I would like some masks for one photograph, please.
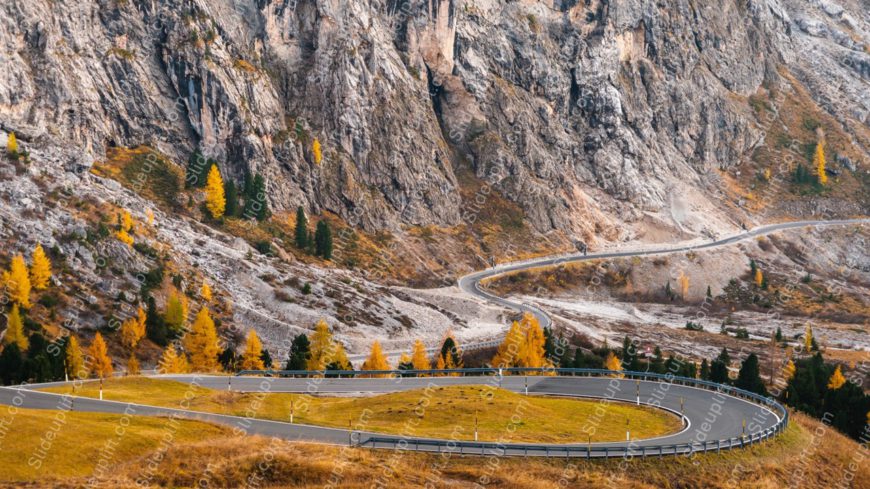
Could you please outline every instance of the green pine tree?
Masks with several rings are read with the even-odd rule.
[[[708,363],[707,359],[703,359],[700,370],[700,378],[703,380],[710,380],[710,367]]]
[[[440,354],[440,358],[445,359],[445,364],[449,354],[453,366],[459,366],[462,361],[461,355],[457,347],[454,339],[450,336],[448,336],[443,343],[441,349]]]
[[[298,334],[293,340],[290,348],[289,357],[285,366],[285,370],[305,370],[310,356],[310,342],[308,338],[305,334]]]
[[[146,326],[146,336],[157,345],[164,346],[168,343],[170,333],[162,315],[158,310],[154,298],[149,295],[147,299]]]
[[[23,378],[23,365],[24,361],[18,345],[14,343],[10,343],[4,347],[0,356],[0,383],[7,385],[18,384]]]
[[[722,384],[726,384],[730,382],[728,370],[728,367],[730,363],[730,356],[727,351],[727,347],[723,349],[719,356],[711,363],[710,370],[710,381]]]
[[[272,215],[269,209],[267,193],[264,179],[261,174],[257,173],[253,181],[253,198],[255,203],[255,212],[254,217],[259,221],[263,221],[267,219]]]
[[[241,213],[239,202],[239,197],[237,188],[233,181],[228,177],[224,185],[225,191],[226,206],[225,209],[225,216],[230,217],[238,217]]]
[[[656,346],[653,359],[650,365],[650,369],[653,373],[657,373],[661,374],[665,373],[664,365],[664,361],[662,352],[659,346]]]
[[[322,257],[327,260],[331,259],[333,248],[330,225],[324,220],[322,220],[317,223],[314,240],[315,244],[315,254]]]
[[[296,213],[295,242],[296,247],[302,250],[308,249],[309,241],[308,221],[303,207],[299,206]]]
[[[262,360],[264,365],[267,369],[271,369],[273,364],[273,361],[270,353],[267,349],[263,348],[260,355],[260,359]]]
[[[738,375],[735,386],[741,389],[759,394],[765,396],[768,394],[761,378],[758,358],[754,353],[750,353],[742,363]]]

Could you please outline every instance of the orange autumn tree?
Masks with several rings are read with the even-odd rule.
[[[386,370],[390,370],[391,368],[382,350],[380,343],[377,340],[373,342],[370,353],[368,357],[363,364],[361,369],[365,371]],[[376,374],[372,376],[375,377],[382,378],[391,376],[388,374]]]
[[[88,373],[83,354],[79,345],[78,338],[74,335],[70,335],[67,340],[65,357],[66,371],[69,377],[75,379],[83,379],[87,377]]]
[[[24,258],[21,254],[17,254],[12,259],[9,271],[4,271],[2,277],[2,285],[11,301],[25,308],[31,308],[30,298],[31,288],[31,283],[27,267]]]
[[[268,367],[271,368],[271,366],[266,366],[261,358],[262,354],[262,344],[258,336],[254,330],[250,330],[247,336],[245,349],[242,357],[241,366],[242,370],[264,370]]]
[[[306,369],[314,371],[326,370],[329,367],[337,367],[342,370],[347,370],[352,367],[348,359],[344,348],[342,344],[334,339],[329,327],[325,320],[321,319],[316,323],[314,331],[309,335],[310,349],[310,353],[309,358],[306,363]]]
[[[754,276],[754,281],[757,287],[761,288],[762,287],[764,282],[764,278],[763,273],[760,268],[756,268]]]
[[[686,274],[681,271],[680,276],[678,280],[681,290],[681,295],[684,301],[688,299],[689,287],[689,278]]]
[[[207,302],[211,302],[213,297],[212,291],[210,287],[207,282],[203,282],[200,291],[200,295],[203,300]]]
[[[537,319],[530,313],[525,313],[520,321],[513,323],[502,343],[499,347],[491,363],[493,367],[501,368],[520,367],[542,368],[548,366],[544,345],[546,340],[542,329]]]
[[[127,375],[135,376],[140,374],[140,365],[138,361],[135,356],[136,355],[131,355],[127,362]]]
[[[136,348],[141,339],[145,336],[146,330],[146,312],[139,306],[136,317],[132,317],[123,322],[120,331],[122,344],[132,350]]]
[[[785,380],[787,381],[791,380],[794,376],[796,372],[796,367],[793,361],[790,358],[787,363],[783,368],[783,375]]]
[[[7,144],[6,148],[7,152],[11,157],[16,158],[18,157],[18,151],[19,147],[18,145],[16,136],[14,132],[10,132],[7,138]]]
[[[831,376],[827,385],[828,389],[835,390],[839,389],[847,382],[841,371],[841,367],[838,365],[834,372]]]
[[[440,370],[444,370],[459,369],[463,368],[462,352],[459,348],[455,338],[449,330],[442,344],[441,349],[437,356],[435,369]],[[448,376],[458,376],[458,373],[449,373]]]
[[[605,369],[620,372],[622,371],[622,363],[620,359],[611,351],[608,355],[605,361]],[[615,374],[614,376],[620,378],[624,376],[620,374]]]
[[[158,365],[158,370],[164,374],[173,374],[188,373],[190,368],[186,358],[183,354],[179,356],[174,345],[170,343],[164,351],[161,359]]]
[[[167,299],[164,315],[164,319],[167,326],[172,332],[179,336],[184,332],[189,310],[189,303],[187,297],[182,294],[179,291],[172,289]]]
[[[814,162],[817,170],[818,176],[818,180],[821,185],[826,185],[828,181],[826,171],[825,144],[824,140],[821,140],[817,145],[814,157]]]
[[[220,365],[218,361],[218,356],[220,352],[220,346],[214,322],[210,316],[209,310],[204,306],[198,313],[190,330],[183,338],[183,344],[185,349],[189,354],[191,367],[194,371],[205,372],[212,372],[220,370]]]
[[[319,139],[315,138],[312,144],[312,151],[314,158],[316,164],[320,164],[322,160],[322,151],[321,144]]]
[[[411,358],[411,362],[413,370],[429,370],[432,368],[430,359],[429,359],[424,345],[422,341],[418,339],[414,342]]]
[[[206,196],[206,206],[212,218],[218,219],[223,216],[226,208],[226,199],[225,195],[224,184],[217,165],[213,164],[207,176],[205,192]]]
[[[97,332],[91,345],[88,352],[91,361],[90,372],[100,378],[110,377],[113,372],[112,362],[107,353],[107,347],[101,333]]]
[[[30,276],[33,287],[38,290],[43,290],[47,288],[52,274],[51,269],[51,263],[49,259],[46,255],[41,244],[38,243],[35,248],[32,254],[32,263],[30,271]]]
[[[13,304],[9,314],[7,316],[7,327],[6,332],[3,338],[3,344],[16,344],[20,352],[22,353],[26,352],[29,347],[29,341],[24,332],[24,326],[22,317],[19,308],[18,304]]]

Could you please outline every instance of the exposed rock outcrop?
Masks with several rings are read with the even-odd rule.
[[[764,0],[709,2],[682,0],[665,5],[642,0],[601,1],[391,0],[82,0],[72,4],[45,0],[13,0],[0,7],[0,36],[4,69],[0,74],[0,109],[4,131],[14,130],[30,144],[81,149],[73,165],[87,165],[112,145],[151,145],[183,162],[195,146],[224,163],[224,171],[239,180],[247,169],[265,174],[273,207],[333,211],[356,227],[397,229],[402,225],[453,225],[463,221],[456,167],[470,161],[475,173],[522,207],[530,224],[543,233],[556,228],[574,236],[619,237],[618,221],[639,219],[646,211],[667,213],[673,191],[721,186],[711,169],[729,167],[748,157],[766,131],[745,100],[761,87],[780,85],[782,68],[810,87],[815,99],[854,136],[867,125],[870,35],[865,6],[858,0]],[[312,160],[311,140],[322,140],[326,159],[319,165]],[[854,143],[866,158],[866,141],[856,136]]]

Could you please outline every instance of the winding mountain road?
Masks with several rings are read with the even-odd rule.
[[[529,312],[535,315],[542,327],[549,327],[552,323],[551,318],[541,309],[533,305],[527,305],[497,296],[481,288],[481,281],[488,279],[492,279],[502,275],[536,268],[557,266],[564,264],[592,260],[657,255],[708,249],[732,244],[748,239],[767,235],[784,230],[806,227],[821,227],[843,225],[859,225],[870,224],[870,218],[822,221],[818,220],[788,222],[758,227],[743,233],[705,243],[683,244],[661,248],[585,254],[581,253],[571,254],[554,257],[545,257],[500,265],[461,277],[458,282],[459,288],[463,291],[486,301],[520,312]]]
[[[506,414],[504,431],[499,434],[498,443],[450,442],[452,449],[466,454],[539,455],[562,453],[583,457],[589,447],[595,450],[590,456],[623,456],[625,448],[659,450],[662,454],[685,453],[685,447],[711,440],[730,440],[729,445],[739,443],[743,436],[752,437],[773,430],[782,419],[775,409],[716,391],[672,383],[600,377],[532,377],[512,376],[361,379],[199,376],[195,375],[166,375],[159,378],[225,391],[230,384],[233,391],[270,393],[281,392],[309,393],[313,395],[336,394],[383,393],[452,385],[489,385],[514,391],[532,394],[602,399],[602,407],[611,402],[638,403],[663,409],[683,419],[683,428],[678,432],[655,438],[627,442],[585,443],[586,433],[593,433],[600,420],[589,419],[574,444],[511,444],[511,413]],[[416,449],[422,451],[448,450],[443,441],[415,436],[412,432],[402,435],[387,435],[366,430],[366,419],[355,419],[351,430],[258,419],[252,403],[251,416],[230,416],[178,408],[111,401],[111,390],[107,389],[104,400],[43,392],[38,389],[66,384],[58,382],[31,386],[0,388],[0,403],[24,408],[123,414],[138,416],[155,416],[211,422],[231,427],[236,434],[254,434],[291,440],[343,445],[371,446],[372,439],[382,448],[394,448],[416,444]],[[458,425],[456,431],[469,435],[474,428]],[[427,397],[431,400],[437,394],[421,390],[421,401]],[[516,415],[534,417],[534,411],[518,411]],[[670,453],[662,448],[672,447]]]
[[[215,389],[254,392],[293,392],[315,394],[373,394],[425,388],[431,386],[487,384],[515,391],[536,394],[599,399],[603,406],[610,402],[637,403],[666,410],[683,419],[682,431],[653,439],[594,444],[584,443],[585,434],[595,429],[594,419],[589,421],[574,444],[511,444],[507,420],[504,435],[497,443],[427,439],[410,433],[403,436],[379,434],[367,430],[362,419],[348,430],[257,419],[255,411],[250,417],[230,416],[173,408],[110,401],[112,391],[107,391],[105,400],[58,395],[37,390],[62,383],[0,388],[0,404],[22,408],[81,411],[168,417],[206,421],[231,426],[237,433],[265,435],[300,441],[425,451],[446,451],[467,454],[584,457],[640,456],[681,454],[743,446],[775,434],[784,427],[787,413],[781,406],[729,389],[698,381],[668,378],[639,380],[581,376],[508,376],[411,378],[403,377],[384,379],[242,377],[177,375],[157,377]],[[653,249],[543,258],[502,265],[460,278],[459,287],[469,294],[514,310],[532,312],[547,326],[551,319],[543,310],[498,297],[480,288],[481,280],[512,272],[585,260],[654,255],[712,248],[783,230],[808,226],[861,225],[870,223],[870,219],[830,221],[804,221],[771,225],[712,242]],[[566,371],[562,374],[591,373]],[[471,427],[460,427],[468,434]]]

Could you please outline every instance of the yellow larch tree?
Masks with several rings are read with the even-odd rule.
[[[211,372],[220,370],[220,366],[218,360],[220,349],[219,341],[214,323],[207,308],[203,307],[197,315],[189,331],[183,338],[183,344],[190,357],[191,368],[196,371],[201,372]]]
[[[805,327],[804,344],[806,352],[812,351],[813,339],[813,331],[811,326],[808,322]]]
[[[14,157],[18,155],[18,145],[16,136],[14,132],[10,132],[7,139],[7,144],[6,148],[8,154]]]
[[[187,297],[173,289],[170,293],[166,303],[166,308],[164,315],[166,324],[175,334],[180,336],[184,331],[189,311],[189,303]]]
[[[757,287],[761,288],[764,282],[764,278],[763,273],[760,268],[756,268],[754,277],[754,281]]]
[[[688,300],[689,286],[689,277],[685,273],[681,271],[678,281],[681,291],[681,295],[684,300]]]
[[[3,273],[3,284],[11,301],[18,304],[22,307],[27,308],[31,307],[30,299],[31,283],[27,267],[23,255],[17,254],[12,259],[9,271]]]
[[[454,336],[451,330],[446,333],[440,350],[437,355],[436,369],[441,370],[461,369],[464,366],[462,358],[462,353]],[[458,376],[461,374],[453,372],[446,375],[453,376]]]
[[[147,222],[149,226],[153,226],[155,220],[153,211],[150,208],[146,210],[146,216]]]
[[[796,367],[793,361],[790,358],[787,363],[783,368],[783,375],[786,382],[792,379],[796,372]]]
[[[347,356],[346,352],[343,345],[336,341],[334,344],[333,354],[330,360],[329,364],[335,364],[339,366],[341,370],[350,370],[352,366]]]
[[[206,196],[206,206],[212,218],[218,219],[224,215],[226,204],[226,199],[225,195],[224,184],[217,165],[213,164],[207,176],[205,192]]]
[[[826,185],[828,180],[826,172],[825,144],[824,140],[821,140],[817,145],[814,160],[818,175],[818,180],[821,185]]]
[[[134,222],[131,213],[126,209],[122,209],[120,216],[120,229],[123,231],[128,232],[132,231]]]
[[[140,307],[138,309],[136,317],[132,317],[123,322],[120,331],[122,344],[132,350],[135,349],[138,344],[145,335],[146,321],[146,312]]]
[[[611,351],[608,355],[605,361],[605,369],[615,371],[622,372],[622,363],[620,359]],[[624,375],[618,374],[614,375],[620,378]]]
[[[432,368],[430,359],[429,359],[424,345],[422,341],[418,339],[414,342],[411,359],[412,367],[415,370],[429,370]]]
[[[835,390],[839,389],[847,382],[841,371],[841,367],[838,365],[834,372],[831,376],[827,385],[828,389]]]
[[[116,238],[120,241],[127,245],[128,247],[132,247],[134,243],[134,239],[128,232],[123,230],[120,230],[115,233]]]
[[[32,254],[32,263],[30,271],[30,277],[33,287],[38,290],[43,290],[47,288],[52,274],[51,269],[51,263],[44,251],[43,247],[38,242]]]
[[[183,354],[179,355],[176,350],[175,345],[171,344],[165,348],[157,369],[164,374],[175,374],[188,373],[190,369],[187,359]]]
[[[91,361],[90,368],[90,372],[100,378],[110,377],[113,372],[112,362],[107,352],[107,347],[101,333],[97,332],[91,345],[88,353]]]
[[[548,365],[545,355],[544,346],[546,339],[538,321],[531,313],[525,313],[520,321],[513,323],[492,361],[492,365],[497,368],[522,367],[542,368]]]
[[[69,335],[67,342],[65,356],[65,365],[66,371],[70,378],[77,379],[82,379],[87,378],[88,373],[83,354],[77,338],[75,335]]]
[[[127,375],[135,376],[140,374],[140,366],[138,361],[135,356],[136,355],[131,355],[127,362]]]
[[[137,318],[136,316],[138,332],[140,336],[140,338],[144,338],[146,334],[147,315],[144,309],[140,306],[137,310]]]
[[[361,370],[367,371],[382,370],[390,370],[391,368],[382,350],[380,343],[376,339],[372,345],[370,353],[368,357],[363,364]],[[373,377],[389,377],[389,374],[377,374]]]
[[[315,138],[312,144],[312,151],[314,158],[315,163],[319,165],[322,161],[322,151],[321,144],[318,138]]]
[[[306,364],[307,369],[313,371],[324,370],[326,366],[333,361],[337,349],[328,325],[322,318],[316,323],[314,331],[310,337],[310,356]]]
[[[397,369],[403,369],[405,365],[406,366],[413,368],[411,364],[411,358],[408,354],[403,352],[400,356],[397,367]]]
[[[499,346],[496,353],[491,362],[492,366],[496,368],[506,368],[513,367],[517,365],[520,350],[524,341],[525,335],[519,322],[514,321],[511,326],[503,341]]]
[[[26,352],[29,347],[29,341],[24,332],[24,326],[18,304],[13,304],[9,313],[7,316],[7,327],[5,335],[3,339],[3,344],[16,344],[22,353]]]
[[[519,367],[540,368],[544,367],[548,365],[546,357],[545,346],[546,339],[542,329],[537,319],[531,314],[526,313],[523,318],[522,322],[526,323],[525,332],[525,337],[520,350],[519,363]]]
[[[207,282],[203,282],[200,291],[200,295],[203,300],[207,302],[211,302],[213,297],[212,291],[210,287]]]
[[[246,341],[245,349],[242,356],[241,366],[242,370],[265,370],[267,366],[264,363],[261,357],[262,353],[262,344],[258,336],[254,330],[250,330],[247,336]]]

